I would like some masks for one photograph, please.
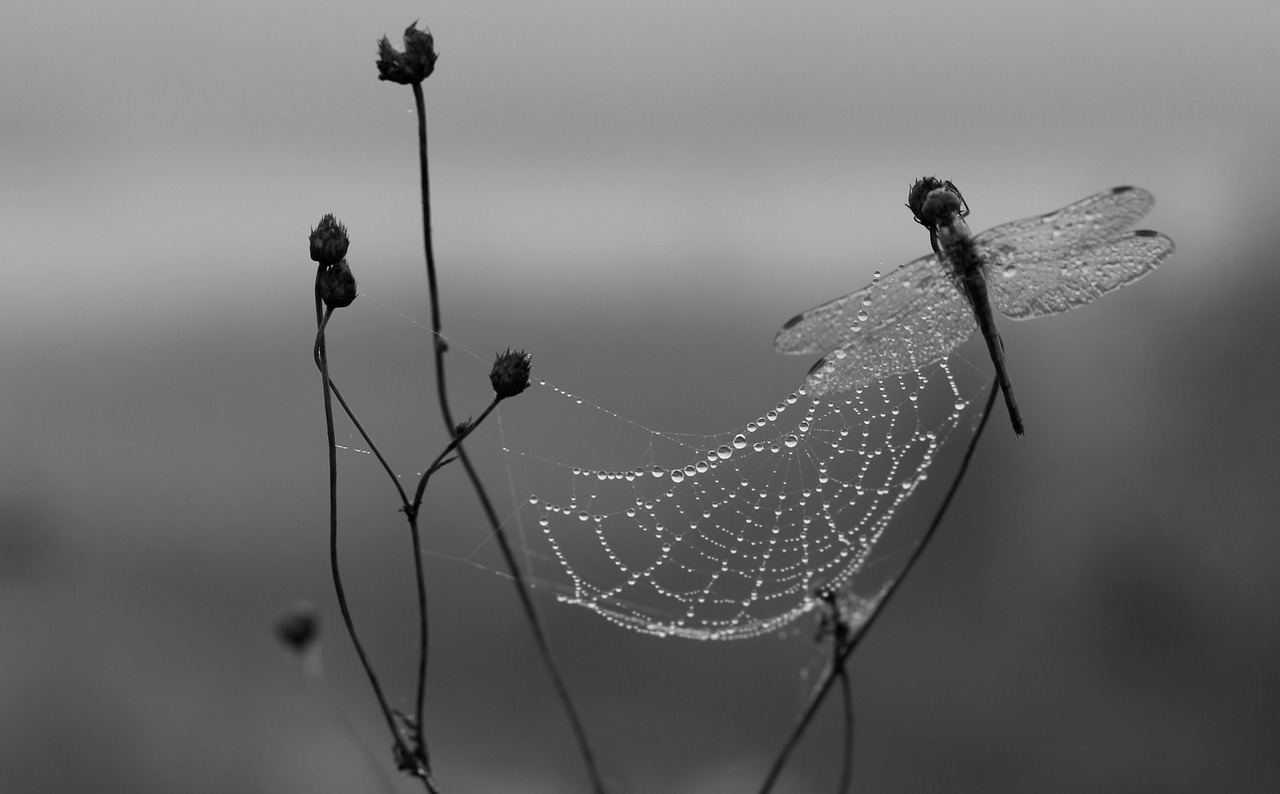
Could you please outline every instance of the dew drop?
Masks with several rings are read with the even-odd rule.
[[[717,457],[722,460],[726,460],[730,458],[732,454],[732,449],[727,445],[721,445],[715,452]],[[734,443],[737,444],[737,438],[735,438]],[[743,441],[743,446],[745,446],[745,438]]]
[[[664,476],[666,472],[662,467],[658,466],[654,466],[651,471],[652,475],[656,478],[660,478]]]
[[[685,478],[685,474],[683,470],[677,469],[673,469],[670,473],[670,477],[673,482],[678,483],[682,482]]]
[[[737,434],[732,441],[733,448],[740,450],[743,449],[747,446],[747,442],[745,436],[741,434]]]
[[[784,442],[785,446],[789,448],[793,448],[797,446],[799,441],[797,436],[793,434],[790,434],[785,437]]]

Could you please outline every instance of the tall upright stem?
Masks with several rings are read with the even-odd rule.
[[[604,788],[584,727],[553,657],[530,596],[524,576],[506,539],[496,512],[464,447],[460,442],[455,446],[458,456],[480,501],[513,580],[527,622],[532,630],[540,656],[551,678],[558,697],[567,714],[595,793],[603,794]],[[432,235],[425,104],[421,83],[415,82],[412,86],[417,114],[424,245],[432,318],[435,369],[439,404],[447,432],[453,437],[458,430],[448,402],[445,375],[444,354],[447,350],[447,343],[441,333],[442,328]],[[419,704],[425,687],[426,661],[424,656],[420,661],[420,679]],[[417,727],[421,746],[422,723],[419,719]],[[420,555],[416,564],[422,566]]]

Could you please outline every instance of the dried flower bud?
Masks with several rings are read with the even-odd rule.
[[[357,295],[357,289],[356,282],[347,261],[345,259],[330,267],[320,276],[320,287],[321,297],[325,305],[332,309],[341,308],[351,305]]]
[[[531,368],[531,355],[521,351],[512,351],[509,347],[506,352],[498,354],[490,374],[491,383],[498,398],[503,399],[517,395],[528,387]]]
[[[407,85],[423,82],[433,71],[438,55],[434,49],[432,36],[429,31],[416,29],[416,21],[404,31],[405,52],[396,51],[385,35],[378,43],[379,53],[377,64],[379,79]]]
[[[332,214],[326,214],[322,219],[318,227],[312,229],[310,236],[310,255],[313,260],[327,268],[345,258],[349,245],[349,240],[345,226],[336,220]]]
[[[289,613],[280,619],[276,626],[277,635],[283,644],[296,653],[302,653],[309,649],[319,635],[319,620],[314,608],[306,602],[299,602],[290,609]]]

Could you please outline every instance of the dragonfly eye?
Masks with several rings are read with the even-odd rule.
[[[953,217],[962,214],[962,201],[957,193],[943,186],[930,192],[921,205],[916,215],[919,222],[931,228],[950,222]]]

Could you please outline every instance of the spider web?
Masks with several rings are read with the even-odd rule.
[[[873,585],[860,574],[896,555],[880,541],[890,534],[907,546],[923,527],[925,515],[903,516],[905,504],[921,489],[945,444],[973,433],[986,378],[959,356],[843,394],[812,398],[801,388],[740,428],[707,436],[649,430],[544,381],[519,398],[519,416],[507,405],[493,439],[503,455],[516,508],[506,523],[520,532],[530,566],[559,568],[558,600],[594,611],[614,624],[643,633],[706,640],[741,639],[774,632],[821,606],[820,589],[842,594],[883,592],[885,580]],[[571,421],[547,433],[544,419],[555,401],[570,406]],[[573,437],[578,448],[548,456],[534,451],[554,448],[556,433]],[[529,434],[531,426],[545,429],[541,440]]]

